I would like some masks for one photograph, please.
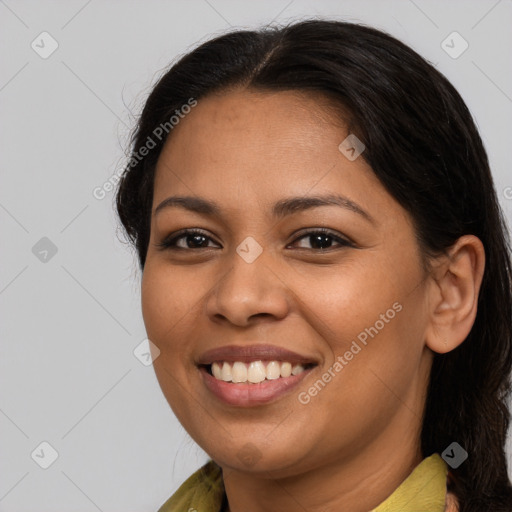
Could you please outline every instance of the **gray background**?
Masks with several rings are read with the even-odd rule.
[[[95,199],[92,192],[123,166],[129,131],[151,86],[169,62],[211,36],[236,27],[248,27],[318,15],[363,22],[393,33],[436,65],[460,91],[476,119],[488,151],[500,199],[510,225],[512,202],[510,135],[512,131],[512,75],[510,63],[512,3],[506,0],[452,1],[234,1],[220,0],[123,2],[99,0],[49,1],[0,0],[0,135],[2,183],[0,190],[1,247],[0,284],[1,319],[0,388],[0,511],[156,511],[186,477],[206,461],[206,455],[183,431],[162,394],[150,365],[146,366],[132,353],[146,336],[140,311],[139,280],[133,252],[117,239],[111,192],[102,200]],[[455,30],[469,43],[469,48],[456,59],[447,54],[440,44]],[[48,50],[51,42],[38,36],[45,30],[58,42],[58,49],[45,60],[30,46],[33,41]],[[41,442],[49,442],[59,456],[47,470],[39,466],[52,455]],[[461,40],[454,40],[452,52],[461,49]]]

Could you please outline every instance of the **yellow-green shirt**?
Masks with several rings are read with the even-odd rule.
[[[371,512],[445,512],[446,482],[448,469],[446,464],[439,454],[435,453],[423,460],[389,497]],[[179,488],[160,508],[157,512],[221,512],[226,502],[226,498],[221,468],[214,461],[210,460],[186,480]]]

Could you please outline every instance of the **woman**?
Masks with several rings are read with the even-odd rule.
[[[148,98],[133,138],[133,153],[117,191],[117,210],[127,235],[136,248],[142,275],[142,311],[148,336],[161,353],[153,363],[162,391],[184,428],[212,459],[186,481],[159,510],[252,512],[282,510],[411,511],[512,511],[512,495],[504,448],[509,420],[507,404],[512,364],[512,313],[510,248],[483,144],[466,105],[447,79],[407,46],[375,28],[336,21],[308,20],[284,27],[230,33],[207,42],[183,57],[159,81]]]

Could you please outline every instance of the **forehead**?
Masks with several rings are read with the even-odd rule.
[[[342,118],[334,114],[326,98],[318,95],[314,97],[298,91],[266,92],[243,90],[234,90],[208,96],[199,100],[197,106],[175,126],[166,143],[164,149],[171,159],[185,156],[182,151],[186,148],[189,152],[186,157],[195,159],[199,157],[211,160],[221,152],[224,159],[234,156],[241,152],[264,147],[269,151],[275,148],[283,149],[284,145],[296,152],[312,152],[322,141],[324,146],[332,142],[336,148],[338,139],[347,131]],[[287,150],[287,158],[291,156]]]
[[[385,192],[371,169],[362,157],[350,162],[340,151],[339,146],[349,133],[339,109],[335,109],[325,96],[293,91],[268,92],[237,90],[209,96],[201,100],[173,129],[164,146],[157,165],[155,180],[154,205],[174,193],[203,196],[222,200],[229,197],[232,204],[238,200],[241,204],[260,204],[280,198],[284,195],[305,195],[309,192],[340,192],[363,204],[383,202]]]

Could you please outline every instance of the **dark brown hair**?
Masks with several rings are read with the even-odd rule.
[[[461,235],[473,234],[483,242],[486,254],[486,266],[479,296],[476,320],[466,340],[457,349],[445,354],[435,354],[430,379],[421,435],[423,457],[442,452],[455,440],[468,452],[469,458],[452,472],[451,488],[458,498],[461,512],[512,512],[512,489],[507,473],[505,445],[509,419],[508,401],[512,363],[512,304],[510,242],[496,194],[485,149],[470,113],[461,97],[445,77],[409,47],[385,33],[362,25],[337,21],[307,20],[279,28],[235,31],[210,40],[184,56],[163,75],[149,95],[132,139],[132,159],[121,178],[116,198],[117,212],[130,242],[136,247],[140,268],[144,268],[149,239],[155,167],[166,137],[162,137],[143,159],[139,152],[157,128],[192,98],[199,100],[215,91],[237,87],[263,91],[297,90],[324,94],[350,115],[351,129],[367,146],[363,156],[387,190],[412,216],[419,244],[426,257],[445,253]]]

